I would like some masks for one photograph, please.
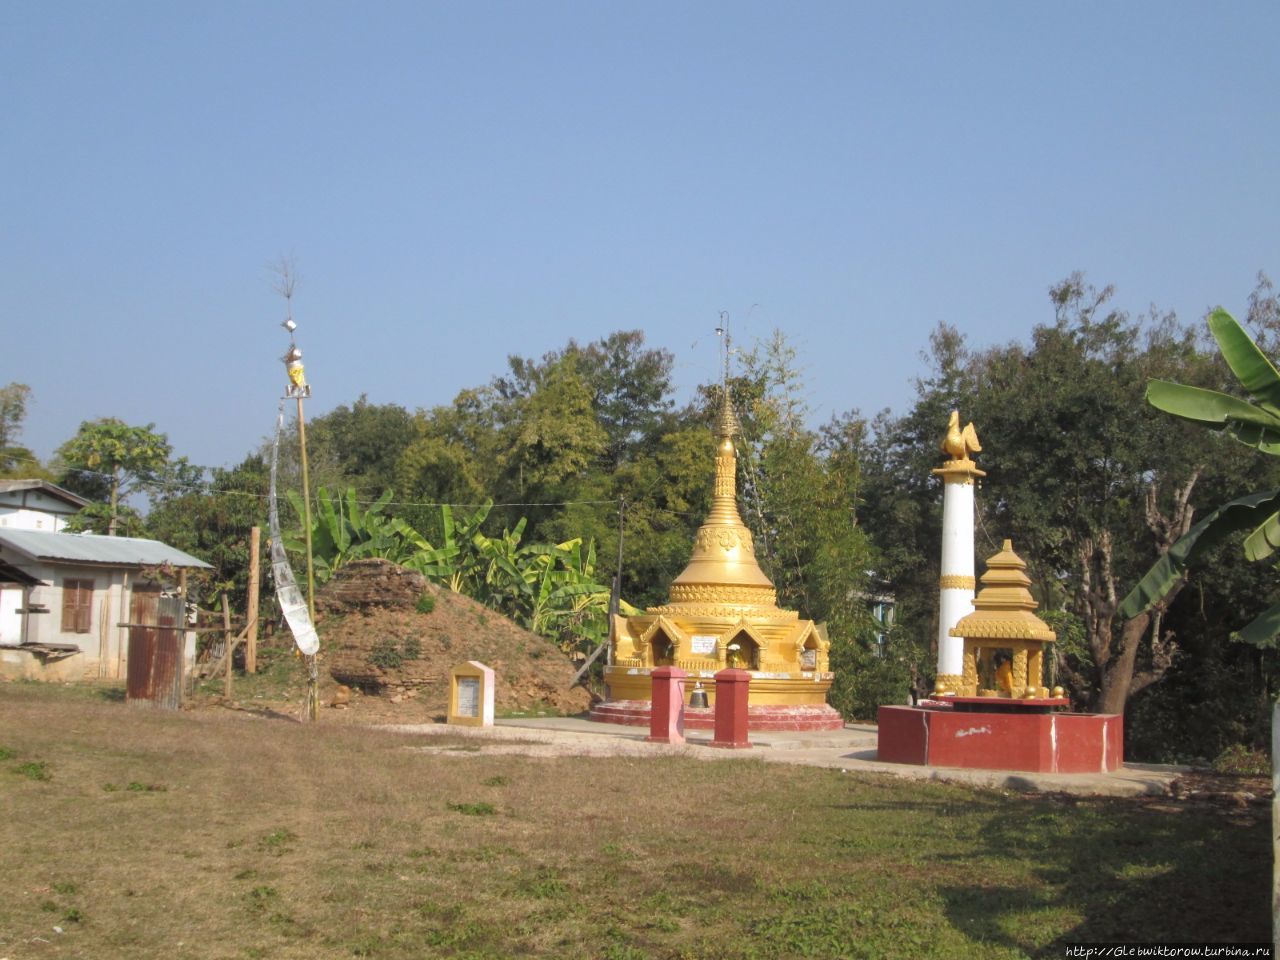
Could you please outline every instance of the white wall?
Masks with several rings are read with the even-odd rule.
[[[0,649],[0,675],[45,680],[123,679],[127,676],[128,628],[118,625],[130,621],[131,587],[138,573],[124,568],[82,567],[62,564],[36,563],[27,569],[44,584],[31,588],[30,603],[47,607],[48,613],[30,615],[26,640],[33,643],[76,644],[82,651],[65,658],[43,662],[29,651]],[[62,587],[66,579],[92,579],[94,583],[90,628],[86,634],[62,630]],[[9,623],[3,613],[11,602],[15,611],[22,602],[21,589],[5,589],[0,595],[0,631]],[[196,634],[187,633],[184,645],[184,671],[189,671],[194,663]],[[0,644],[21,643],[21,617],[14,614],[13,635],[0,633]]]
[[[23,600],[23,588],[18,585],[0,585],[0,643],[17,643],[22,641],[21,631],[22,617],[17,611],[22,608]]]
[[[49,532],[59,532],[64,528],[68,518],[79,512],[77,508],[43,491],[29,489],[0,492],[0,527],[14,529],[37,530]]]

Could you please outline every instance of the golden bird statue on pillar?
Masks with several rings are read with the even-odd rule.
[[[961,430],[958,410],[953,410],[950,415],[948,427],[942,443],[941,449],[955,460],[965,460],[970,459],[969,454],[981,452],[982,448],[979,441],[972,421]]]

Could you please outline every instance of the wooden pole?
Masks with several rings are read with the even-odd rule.
[[[185,661],[188,633],[186,629],[188,625],[186,603],[188,594],[187,573],[187,568],[178,568],[178,589],[181,608],[178,625],[179,648],[179,657],[185,668]],[[195,683],[195,655],[193,651],[191,670],[185,673],[185,691],[188,696],[194,695]]]
[[[308,608],[313,624],[315,618],[313,556],[311,526],[311,511],[309,499],[309,471],[305,431],[305,424],[303,408],[303,400],[300,396],[297,401],[298,430],[302,479],[302,495],[304,511],[303,525],[307,564]]]
[[[250,538],[250,558],[247,603],[247,635],[245,661],[245,671],[250,674],[256,674],[256,652],[258,633],[259,592],[260,570],[260,527],[252,526]]]
[[[224,689],[224,698],[230,700],[232,696],[233,650],[233,638],[231,630],[229,603],[225,589],[222,593],[223,626],[224,644],[226,659]]]
[[[126,662],[127,658],[128,634],[117,634],[117,650],[115,662],[115,671],[113,675],[116,678],[127,677],[127,667]],[[129,599],[129,611],[131,620],[133,608],[132,600],[130,572],[126,570],[123,575],[121,589],[121,606],[123,614],[125,607],[125,597]]]
[[[314,579],[311,522],[311,512],[309,498],[309,475],[303,407],[303,399],[300,395],[297,400],[298,432],[299,436],[304,512],[304,530],[306,553],[308,595],[308,609],[312,623],[315,624]],[[318,670],[314,655],[307,658],[308,677],[304,715],[306,719],[313,721],[318,717]]]

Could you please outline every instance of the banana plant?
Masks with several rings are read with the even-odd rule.
[[[312,548],[318,580],[325,581],[346,563],[359,558],[379,556],[404,565],[515,620],[527,629],[564,644],[597,646],[607,638],[609,589],[595,581],[595,547],[577,538],[556,544],[523,544],[526,517],[497,536],[488,536],[481,530],[493,507],[488,502],[469,514],[455,516],[450,506],[441,506],[442,538],[436,547],[405,521],[384,515],[392,495],[389,490],[366,508],[351,487],[338,496],[320,487],[312,517]],[[290,550],[303,548],[301,529],[285,539]],[[290,498],[299,517],[303,515],[301,499],[291,491]],[[622,610],[631,615],[637,610],[623,602]]]
[[[1228,366],[1251,399],[1246,400],[1220,392],[1155,379],[1147,386],[1146,399],[1152,406],[1185,420],[1218,430],[1269,455],[1280,455],[1280,373],[1231,315],[1220,308],[1212,312],[1207,323]],[[1280,489],[1245,495],[1222,506],[1194,526],[1159,559],[1120,604],[1118,615],[1131,619],[1168,595],[1198,558],[1233,533],[1252,529],[1243,544],[1247,559],[1257,561],[1271,556],[1280,545]],[[1280,632],[1280,603],[1269,608],[1238,633],[1237,638],[1260,646],[1273,647]]]
[[[490,502],[479,507],[471,514],[455,520],[452,510],[448,505],[441,505],[443,538],[440,547],[435,547],[423,539],[421,548],[405,559],[404,565],[422,573],[429,579],[448,586],[451,591],[474,596],[478,572],[480,565],[475,555],[475,538],[480,535],[480,528],[493,507]]]
[[[361,504],[354,488],[347,488],[342,494],[331,493],[324,486],[317,489],[311,527],[312,551],[317,579],[325,582],[342,566],[355,559],[382,557],[399,563],[430,546],[415,529],[401,519],[385,516],[385,510],[393,492],[389,490],[366,508]],[[303,531],[299,528],[284,538],[288,549],[302,550],[305,543]],[[294,490],[287,494],[298,518],[304,516],[302,500]]]

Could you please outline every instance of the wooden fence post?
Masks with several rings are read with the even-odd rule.
[[[228,701],[232,698],[233,651],[233,640],[231,629],[229,603],[226,591],[224,589],[221,599],[223,615],[223,631],[226,660],[224,691],[224,696]]]
[[[252,674],[256,673],[256,660],[258,627],[260,564],[260,528],[254,525],[251,529],[249,579],[247,601],[247,632],[245,663],[246,672]]]

